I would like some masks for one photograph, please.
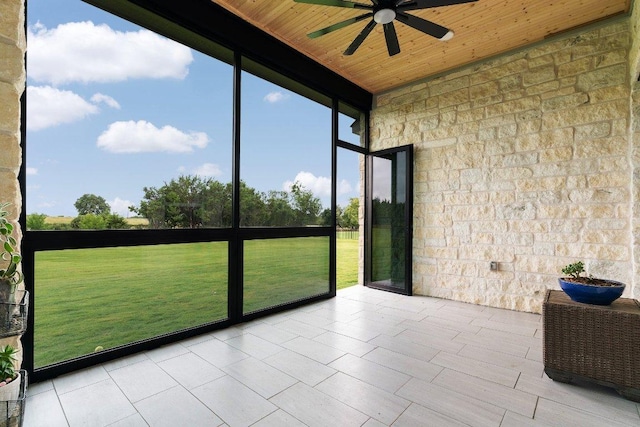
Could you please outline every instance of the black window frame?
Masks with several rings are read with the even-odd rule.
[[[368,153],[368,126],[373,97],[370,93],[246,22],[209,0],[82,0],[110,13],[175,40],[234,67],[233,136],[233,220],[231,228],[216,228],[161,230],[44,231],[27,231],[26,226],[26,162],[27,156],[26,119],[26,90],[21,99],[22,116],[21,123],[23,161],[19,176],[19,185],[23,195],[22,212],[19,220],[24,231],[22,243],[23,263],[26,289],[30,291],[30,313],[27,330],[23,337],[23,367],[29,371],[32,382],[42,381],[73,371],[264,316],[336,296],[336,208],[337,146],[364,154]],[[36,369],[34,365],[34,314],[37,307],[37,298],[34,286],[35,252],[53,250],[205,242],[227,241],[229,249],[228,319],[140,341]],[[258,64],[268,80],[318,102],[318,94],[329,100],[332,111],[331,138],[331,169],[332,185],[331,206],[333,221],[330,227],[240,227],[239,191],[240,137],[240,79],[244,57],[253,64]],[[327,293],[246,314],[242,313],[242,294],[243,244],[244,240],[306,237],[322,236],[330,238],[330,287]],[[344,104],[363,112],[366,125],[364,132],[365,144],[361,147],[339,140],[338,129],[339,107]]]

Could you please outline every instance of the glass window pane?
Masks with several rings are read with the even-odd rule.
[[[365,113],[341,102],[339,104],[339,139],[344,142],[350,143],[358,146],[365,147]]]
[[[342,148],[338,148],[338,183],[337,216],[336,220],[337,226],[337,274],[337,288],[339,289],[363,282],[363,254],[361,249],[364,242],[363,223],[363,199],[361,178],[364,174],[364,155]]]
[[[227,242],[181,244],[36,252],[35,263],[35,290],[37,297],[35,308],[35,366],[40,367],[94,352],[99,347],[106,349],[227,318],[227,259]]]
[[[372,186],[372,268],[371,281],[389,287],[404,289],[406,285],[405,280],[405,242],[407,237],[406,232],[406,197],[407,191],[405,178],[407,167],[407,156],[405,152],[398,152],[385,157],[373,157]]]
[[[240,213],[242,226],[286,226],[317,225],[322,222],[321,212],[330,206],[331,184],[331,112],[330,108],[245,72],[242,76],[241,161],[241,176]]]
[[[53,9],[49,0],[30,0],[28,17],[27,130],[27,215],[33,215],[30,229],[63,229],[223,227],[231,226],[230,191],[225,188],[231,179],[233,67],[190,48],[79,1],[59,0]],[[91,40],[91,46],[87,49],[86,40]]]
[[[243,313],[248,313],[329,292],[329,237],[306,237],[300,238],[257,240],[244,241],[244,302]]]

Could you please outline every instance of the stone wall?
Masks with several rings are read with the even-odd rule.
[[[632,43],[629,57],[630,61],[629,65],[630,65],[631,82],[640,80],[639,74],[640,70],[640,4],[636,1],[632,1],[632,10],[630,22],[631,39]]]
[[[377,96],[371,119],[371,143],[374,150],[409,144],[415,145],[414,200],[413,293],[523,311],[540,312],[545,290],[558,288],[557,278],[563,265],[583,259],[590,274],[627,282],[626,296],[633,296],[635,279],[632,227],[635,207],[633,197],[640,185],[630,186],[636,162],[632,158],[630,58],[632,47],[630,19],[618,19],[439,77]],[[489,271],[490,260],[499,262],[499,271]]]
[[[0,152],[0,202],[10,202],[9,211],[12,218],[18,218],[22,202],[18,180],[18,175],[21,164],[20,101],[25,85],[25,67],[24,58],[26,46],[26,41],[24,31],[24,0],[3,1],[0,4]],[[15,338],[2,340],[2,345],[8,344],[19,346]],[[16,223],[16,229],[20,240],[20,228]]]
[[[635,284],[635,298],[640,297],[640,249],[640,206],[640,8],[638,2],[633,2],[633,6],[632,15],[630,21],[630,36],[632,42],[629,57],[629,63],[630,79],[632,87],[631,104],[630,130],[631,144],[631,160],[634,171],[632,178],[632,194],[634,202],[633,208],[632,233],[634,253],[634,274],[633,281]]]
[[[437,78],[378,96],[371,116],[373,149],[412,144],[416,145],[414,245],[414,293],[489,305],[538,312],[545,289],[557,287],[555,280],[562,266],[579,258],[586,262],[590,272],[630,283],[625,295],[640,297],[640,254],[633,251],[640,237],[640,87],[636,81],[640,67],[639,10],[635,6],[631,18],[616,21]],[[20,100],[25,84],[24,54],[26,47],[24,28],[24,0],[0,1],[0,201],[10,201],[16,218],[22,201],[17,178],[21,163],[20,134]],[[489,261],[499,261],[499,272],[489,271]]]

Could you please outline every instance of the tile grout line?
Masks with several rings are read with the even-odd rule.
[[[60,394],[58,394],[55,384],[52,380],[51,380],[53,389],[52,389],[56,396],[56,398],[61,409],[63,413],[67,426],[71,427],[70,424],[68,416],[63,404],[60,398]]]
[[[273,398],[288,390],[290,395],[292,392],[291,388],[296,386],[305,386],[331,398],[364,415],[367,417],[367,420],[363,422],[363,425],[368,423],[376,424],[376,421],[380,421],[374,416],[372,416],[338,399],[338,397],[325,393],[317,387],[325,383],[325,389],[330,383],[325,383],[327,381],[333,379],[338,382],[338,373],[348,377],[355,381],[365,384],[367,388],[372,387],[376,390],[404,399],[408,404],[403,410],[402,407],[397,408],[398,412],[391,413],[394,415],[397,414],[396,417],[391,424],[398,422],[405,415],[408,417],[416,416],[416,411],[420,412],[417,407],[425,408],[440,415],[449,418],[447,415],[437,411],[435,411],[409,398],[398,395],[398,392],[403,389],[410,381],[415,380],[424,381],[428,383],[433,383],[445,373],[445,371],[461,372],[463,374],[470,375],[454,368],[449,368],[432,363],[433,359],[442,354],[451,354],[457,357],[465,357],[460,355],[460,353],[471,352],[474,347],[474,343],[457,343],[461,345],[460,349],[455,352],[439,349],[428,361],[403,353],[396,351],[397,349],[391,349],[370,343],[382,335],[388,336],[391,341],[386,342],[387,347],[391,347],[394,341],[403,341],[406,338],[408,344],[423,344],[410,338],[399,336],[406,331],[429,334],[429,331],[438,326],[436,324],[426,325],[424,331],[418,330],[418,325],[416,325],[416,329],[403,325],[405,321],[413,321],[418,323],[432,316],[427,315],[418,321],[412,320],[411,314],[414,312],[408,310],[406,318],[398,323],[393,323],[393,325],[386,325],[392,328],[402,329],[400,332],[393,333],[396,329],[389,329],[389,336],[386,333],[378,334],[367,341],[364,341],[349,335],[327,329],[324,327],[303,322],[288,316],[283,318],[286,321],[296,321],[315,328],[324,330],[323,334],[326,333],[338,334],[341,337],[348,338],[349,340],[354,340],[353,343],[359,342],[370,345],[371,347],[365,347],[362,351],[365,351],[362,355],[361,351],[358,351],[359,356],[338,347],[333,346],[316,340],[319,336],[314,336],[313,338],[307,338],[311,342],[322,344],[337,350],[342,353],[345,353],[329,362],[317,362],[324,367],[326,367],[335,371],[315,384],[311,385],[296,377],[293,376],[261,359],[244,352],[242,349],[230,345],[227,340],[237,337],[228,337],[227,340],[222,340],[212,336],[210,338],[247,355],[248,358],[264,363],[278,372],[290,376],[296,381],[267,398],[263,397],[267,402],[271,402],[275,407],[272,411],[265,415],[262,415],[260,419],[252,422],[252,425],[261,422],[281,410],[283,414],[286,414],[291,420],[296,420],[303,424],[305,424],[292,414],[271,401]],[[155,361],[148,354],[144,353],[146,360],[136,360],[133,363],[124,364],[115,369],[108,370],[104,365],[100,365],[103,370],[107,373],[107,378],[91,384],[86,384],[72,391],[80,390],[103,381],[110,380],[125,397],[131,406],[133,406],[135,412],[145,423],[148,423],[144,418],[135,405],[124,393],[122,389],[112,376],[111,373],[119,369],[134,365],[145,361],[149,361],[156,366],[169,377],[176,381],[176,384],[164,391],[171,390],[180,387],[185,390],[224,423],[226,421],[194,395],[190,389],[188,389],[158,364],[168,360],[176,359],[187,354],[190,354],[224,372],[224,375],[232,379],[236,379],[227,372],[204,359],[199,354],[195,353],[187,346],[184,346],[187,351],[186,353],[178,354],[166,359]],[[374,366],[380,367],[390,371],[397,372],[406,375],[406,380],[388,383],[385,389],[385,383],[376,382],[376,384],[372,383],[353,375],[359,375],[357,370],[346,372],[336,368],[332,368],[330,365],[343,357],[350,356],[371,364],[371,369],[375,370],[370,372],[376,372]],[[354,312],[359,314],[359,317],[355,317],[343,324],[349,326],[345,328],[343,332],[349,332],[349,328],[360,328],[364,324],[372,324],[370,319],[371,306],[375,305],[377,311],[385,309],[396,309],[390,305],[395,304],[395,300],[388,300],[388,306],[378,303],[367,305],[367,297],[370,293],[352,294],[352,297],[356,297],[360,295],[360,299],[344,298],[346,302],[345,311],[335,311],[336,317],[342,316],[342,313],[349,313],[359,306],[368,308]],[[547,384],[542,391],[536,391],[534,394],[524,390],[520,390],[535,396],[535,405],[533,405],[533,414],[531,419],[535,421],[536,417],[540,411],[544,418],[548,411],[547,402],[566,407],[584,413],[585,417],[593,417],[592,419],[597,421],[597,419],[610,419],[611,420],[618,417],[614,416],[599,415],[590,411],[583,411],[571,404],[564,403],[553,400],[554,394],[552,390],[564,390],[555,386],[549,386],[550,393],[547,393],[547,398],[544,397],[545,390],[547,390]],[[412,367],[412,363],[410,359],[415,359],[417,361],[432,364],[440,370],[429,381],[423,380],[408,373],[400,371],[389,366],[395,366],[395,368],[401,368],[406,365],[407,367]],[[520,335],[510,331],[496,330],[479,326],[479,329],[471,333],[466,337],[471,338],[472,335],[481,339],[489,341],[492,340],[491,336],[497,339],[504,333],[509,335],[504,335],[505,338],[504,345],[509,349],[507,345],[520,345],[515,342],[512,342],[509,337],[511,335]],[[272,326],[296,336],[278,344],[249,331],[241,331],[240,335],[237,336],[250,335],[264,340],[277,347],[281,350],[274,354],[267,357],[275,356],[276,354],[280,354],[286,350],[290,351],[304,358],[314,360],[314,359],[298,352],[288,349],[282,345],[298,338],[305,338],[304,336],[278,327],[278,326],[263,322],[266,325]],[[533,352],[537,351],[533,341],[530,341],[530,344],[524,347],[527,349],[526,354],[522,357],[516,354],[507,353],[495,349],[491,347],[485,350],[492,350],[514,358],[507,360],[539,362],[526,357]],[[392,354],[402,356],[407,359],[389,359],[392,362],[389,365],[382,365],[377,360],[387,363],[387,359],[385,357],[376,360],[367,359],[366,357],[376,351],[383,350],[386,351],[390,358]],[[529,383],[525,379],[530,366],[524,366],[520,368],[514,368],[518,373],[515,381],[510,388],[517,390],[521,380],[524,381],[523,386]],[[56,397],[59,407],[62,409],[66,424],[71,427],[67,412],[62,404],[61,395],[58,393],[58,389],[52,380],[52,391],[56,393]],[[636,416],[640,419],[640,404],[636,403],[635,406],[627,406],[628,409],[626,422],[631,418],[635,419]],[[511,419],[513,421],[515,415],[520,413],[515,413],[511,409],[501,408],[504,410],[500,421],[497,425],[501,425],[509,422],[505,420]],[[455,334],[451,338],[443,338],[443,340],[452,342],[457,338],[460,337],[465,331],[458,329],[454,329],[452,326],[450,330],[455,331]],[[500,332],[500,334],[491,333],[490,336],[482,337],[481,334],[486,331],[495,331]],[[493,322],[497,322],[496,320],[487,319],[485,317],[476,317],[480,323],[489,320]],[[235,380],[255,393],[257,393],[254,389],[240,380]],[[485,358],[471,359],[480,363],[489,364]],[[385,322],[373,322],[375,327],[385,327]],[[327,305],[318,306],[317,310],[323,310],[332,307]],[[326,342],[339,342],[339,337],[334,337],[336,341],[332,341],[330,337],[327,337]],[[456,320],[439,318],[440,320],[445,320],[451,322],[451,325],[455,324]],[[140,399],[137,403],[163,392],[154,393],[154,395],[145,397],[144,399]],[[540,328],[535,329],[533,339],[541,330]],[[112,424],[134,416],[134,414],[117,421],[113,421]],[[498,407],[501,407],[489,402],[479,399],[482,402]],[[544,380],[545,374],[542,372],[540,379],[535,381]],[[437,309],[446,307],[450,308],[455,305],[444,305]],[[538,377],[529,374],[529,378],[534,379]],[[294,312],[304,316],[306,312]],[[504,368],[502,364],[494,365],[500,368]],[[392,322],[396,322],[396,317],[392,317]],[[460,319],[460,324],[464,324],[464,319]],[[432,309],[432,307],[425,307],[423,310]],[[339,322],[334,317],[333,322]],[[414,325],[413,323],[406,323],[406,325]],[[409,408],[415,407],[415,410],[410,410]],[[497,316],[498,314],[492,314],[492,317]],[[434,319],[438,319],[437,316],[433,316]],[[406,360],[409,364],[406,364],[403,360]],[[498,345],[497,348],[504,348]],[[392,387],[389,387],[388,384],[392,384]],[[419,339],[419,335],[414,336]],[[214,379],[210,383],[220,378]],[[367,412],[372,412],[366,408]],[[533,397],[530,403],[533,403]],[[415,353],[411,350],[411,354]],[[496,383],[504,386],[504,384]],[[508,417],[508,413],[512,414]],[[449,389],[454,392],[454,389]],[[369,378],[363,376],[362,378]],[[485,379],[481,377],[476,378]],[[616,421],[623,421],[620,419]],[[198,343],[194,343],[196,346]],[[346,348],[350,348],[348,345]],[[258,390],[260,387],[256,387]],[[585,396],[591,396],[587,394]],[[274,419],[277,419],[277,415]],[[353,359],[354,362],[357,360]],[[500,415],[497,413],[495,415]]]

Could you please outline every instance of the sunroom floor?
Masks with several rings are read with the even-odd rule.
[[[30,386],[24,420],[24,427],[91,426],[314,426],[537,426],[640,426],[640,405],[621,397],[611,389],[598,386],[555,383],[543,373],[541,316],[420,296],[407,297],[354,285],[339,292],[336,298],[208,334]]]

